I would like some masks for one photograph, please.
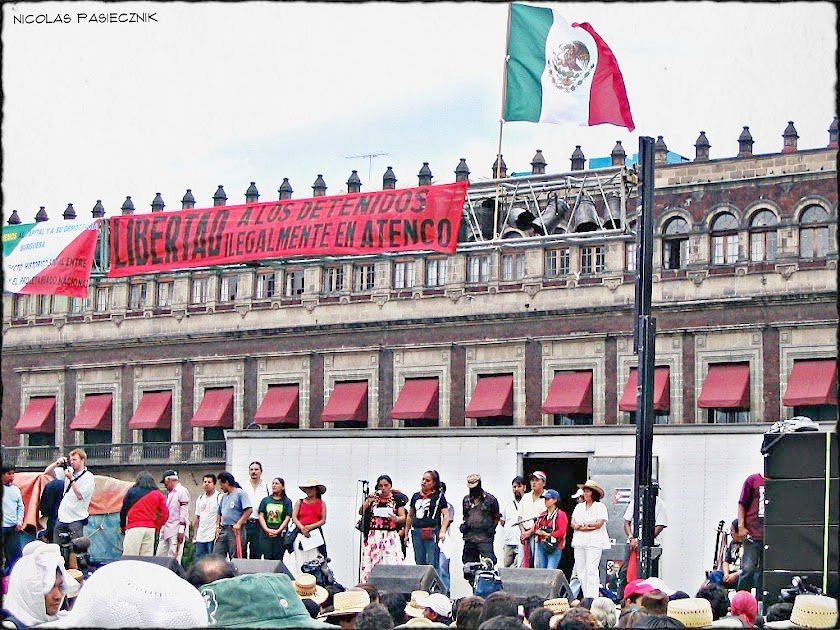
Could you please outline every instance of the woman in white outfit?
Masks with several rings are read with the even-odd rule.
[[[575,561],[575,570],[581,581],[583,597],[595,598],[599,596],[600,579],[599,574],[599,565],[602,551],[611,547],[606,528],[608,517],[606,506],[601,501],[604,495],[604,490],[596,481],[589,479],[583,486],[583,502],[578,504],[572,513],[571,526],[574,531],[572,542]]]

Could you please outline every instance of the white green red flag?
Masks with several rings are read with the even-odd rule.
[[[622,75],[615,57],[609,47],[589,23],[569,23],[553,9],[512,3],[510,8],[504,102],[502,118],[506,121],[558,122],[576,122],[589,126],[607,123],[633,130],[634,125]]]
[[[4,291],[19,294],[61,295],[75,297],[87,297],[90,277],[99,230],[99,219],[80,221],[45,222],[3,227],[3,255]]]

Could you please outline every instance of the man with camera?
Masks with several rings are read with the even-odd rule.
[[[63,495],[58,510],[58,520],[55,526],[53,539],[57,544],[60,540],[59,536],[63,533],[69,533],[71,539],[81,537],[89,516],[89,507],[95,487],[94,475],[86,467],[86,452],[82,449],[78,448],[70,451],[67,457],[60,457],[48,466],[43,473],[48,475],[55,474],[56,479],[64,479],[64,486]]]
[[[501,517],[498,501],[492,494],[484,491],[481,485],[481,477],[477,474],[471,474],[466,478],[469,494],[464,497],[462,507],[464,515],[460,530],[463,536],[464,544],[462,556],[462,563],[478,562],[482,556],[491,559],[494,566],[497,560],[493,546],[496,527]]]

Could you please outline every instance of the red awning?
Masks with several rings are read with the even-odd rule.
[[[202,400],[190,423],[192,427],[215,428],[233,428],[233,404],[234,392],[233,388],[212,388],[205,390]]]
[[[134,414],[130,419],[128,423],[128,429],[158,429],[169,428],[171,425],[172,392],[168,390],[157,392],[145,392],[142,396],[141,400]]]
[[[469,404],[465,413],[466,417],[475,418],[504,416],[509,417],[513,415],[513,375],[479,376],[476,386]]]
[[[73,430],[110,430],[112,421],[112,394],[88,394],[71,422],[69,428]]]
[[[818,405],[838,405],[837,388],[837,359],[823,359],[821,360],[801,360],[795,361],[789,377],[787,388],[783,400],[784,406],[792,407]]]
[[[297,425],[299,421],[299,386],[295,383],[285,385],[270,385],[267,392],[254,416],[254,423],[271,425],[280,424]]]
[[[55,397],[34,397],[30,399],[23,413],[18,420],[14,428],[18,433],[54,433],[55,429],[55,413],[56,401]]]
[[[736,364],[715,364],[710,366],[697,403],[700,408],[730,408],[747,409],[750,405],[750,376],[748,363],[740,363]]]
[[[543,413],[550,414],[593,414],[593,404],[592,400],[593,378],[592,371],[586,371],[559,371],[555,374],[547,396],[542,406]]]
[[[367,393],[368,385],[367,381],[355,382],[336,383],[332,393],[322,413],[323,422],[368,421],[368,398]]]
[[[654,410],[660,412],[668,412],[670,408],[670,372],[669,367],[665,366],[655,367],[654,373],[653,406]],[[638,371],[636,367],[632,367],[626,385],[619,404],[619,410],[627,412],[635,412],[637,408]]]
[[[407,379],[392,410],[391,416],[396,419],[408,420],[421,419],[439,419],[439,384],[437,378],[427,378],[425,379]]]

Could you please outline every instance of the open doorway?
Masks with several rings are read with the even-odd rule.
[[[560,495],[560,506],[566,513],[570,520],[576,501],[570,497],[587,478],[588,468],[588,456],[569,456],[559,455],[554,456],[536,455],[532,456],[525,454],[522,460],[522,474],[527,479],[536,470],[541,470],[547,474],[547,488],[555,489]],[[574,557],[571,545],[572,530],[569,528],[559,568],[562,569],[567,579],[570,579],[574,563]]]

